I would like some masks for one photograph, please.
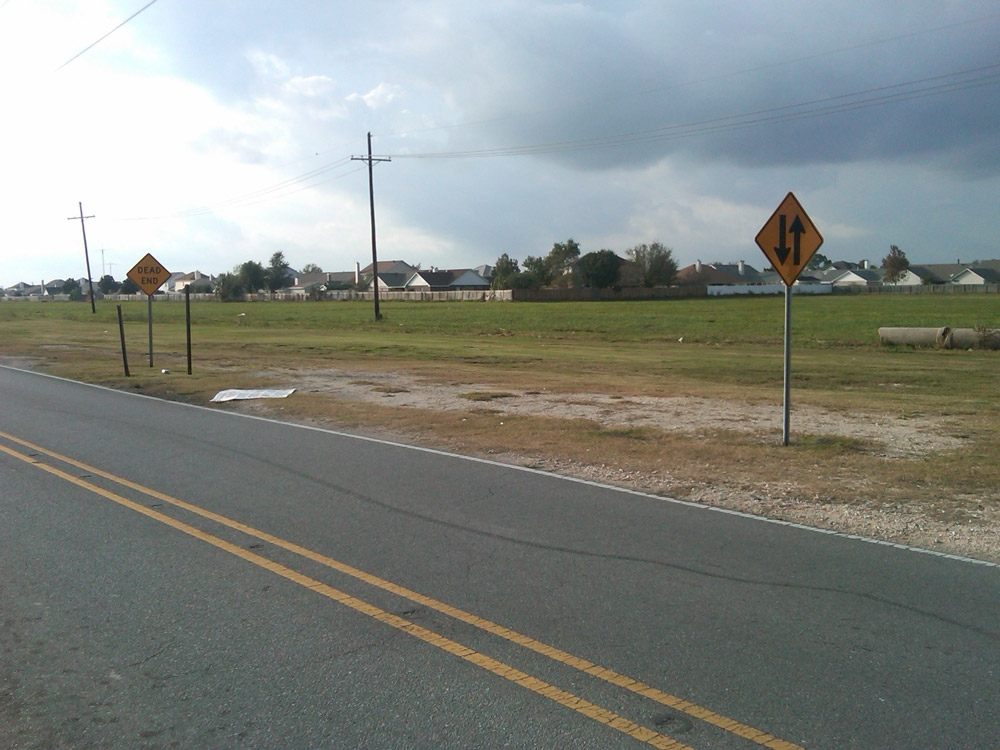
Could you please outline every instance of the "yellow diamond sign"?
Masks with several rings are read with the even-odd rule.
[[[132,280],[142,291],[151,297],[170,276],[170,272],[151,255],[147,253],[127,274],[128,278]]]
[[[793,284],[823,242],[822,237],[794,195],[790,191],[754,239],[788,287]]]

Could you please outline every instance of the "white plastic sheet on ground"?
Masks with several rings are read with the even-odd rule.
[[[290,389],[253,389],[249,390],[231,389],[221,391],[212,398],[210,402],[223,402],[235,400],[243,400],[273,398],[286,398],[296,390],[292,388]]]

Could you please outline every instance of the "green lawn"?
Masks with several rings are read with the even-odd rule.
[[[577,376],[607,388],[620,381],[654,391],[704,389],[715,394],[745,391],[758,396],[782,386],[783,300],[782,296],[644,301],[540,303],[456,302],[382,302],[382,321],[374,322],[371,302],[316,302],[191,303],[195,364],[256,357],[286,361],[390,361],[409,364],[487,368],[495,374],[531,371],[566,378]],[[1000,297],[976,294],[956,295],[878,295],[794,297],[792,307],[793,384],[799,393],[819,401],[857,406],[872,398],[895,403],[910,399],[925,406],[936,401],[960,410],[992,407],[998,353],[881,348],[876,332],[880,326],[997,326]],[[115,303],[99,302],[96,315],[87,303],[40,302],[0,302],[0,353],[50,356],[59,343],[90,351],[113,372],[120,367]],[[185,348],[184,303],[155,300],[153,307],[154,353],[175,367]],[[122,303],[129,349],[136,363],[147,350],[146,303]]]

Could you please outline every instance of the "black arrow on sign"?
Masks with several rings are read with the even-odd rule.
[[[779,213],[779,247],[774,247],[774,251],[781,265],[784,265],[787,258],[791,250],[786,243],[786,215]],[[796,233],[796,251],[798,247],[798,236]],[[793,233],[795,230],[795,222],[793,222]],[[798,216],[796,216],[796,222],[798,222]],[[801,221],[798,226],[801,227]]]
[[[800,255],[800,239],[802,234],[806,231],[800,217],[796,215],[791,225],[790,230],[794,237],[793,242],[793,264],[796,268],[801,264]],[[781,243],[784,244],[784,238]],[[787,247],[786,249],[786,258],[787,256]]]

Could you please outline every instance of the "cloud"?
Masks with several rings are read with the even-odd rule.
[[[382,108],[388,105],[397,99],[402,95],[402,88],[396,85],[382,82],[365,94],[360,94],[354,93],[347,96],[346,100],[352,102],[362,101],[369,108],[374,110]]]
[[[629,1],[559,2],[512,0],[343,3],[159,3],[57,74],[54,68],[133,11],[111,0],[86,5],[41,1],[5,5],[0,37],[0,91],[7,114],[0,156],[6,172],[0,195],[7,240],[1,250],[3,282],[70,272],[55,267],[78,256],[79,228],[66,220],[81,199],[94,214],[94,242],[126,260],[151,248],[168,267],[217,263],[210,273],[283,249],[289,258],[343,271],[369,254],[367,167],[349,159],[364,152],[366,132],[373,132],[375,152],[394,157],[374,171],[379,232],[390,255],[451,267],[540,254],[572,235],[588,249],[624,249],[654,239],[673,247],[680,261],[752,259],[754,233],[788,190],[793,189],[826,236],[825,255],[852,258],[898,243],[914,262],[996,253],[995,207],[1000,195],[1000,58],[1000,12],[983,0],[954,3],[798,2],[685,4]]]

